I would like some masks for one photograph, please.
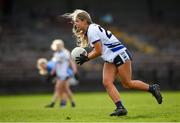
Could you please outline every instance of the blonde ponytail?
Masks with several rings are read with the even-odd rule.
[[[85,19],[89,25],[90,23],[91,25],[92,21],[91,18],[89,14],[88,12],[87,14],[87,12],[83,10],[78,9],[76,10],[72,13],[67,13],[63,15],[63,17],[70,18],[73,22],[74,23],[76,19],[77,18],[81,18],[79,19],[83,20]],[[75,39],[76,37],[77,44],[78,46],[83,47],[87,47],[89,43],[88,42],[87,38],[82,31],[79,31],[75,26],[74,24],[73,27],[72,31],[74,35]]]

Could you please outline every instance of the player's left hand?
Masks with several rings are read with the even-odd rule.
[[[76,57],[76,63],[81,65],[86,62],[89,61],[89,58],[86,56],[82,54],[80,54],[80,57]]]

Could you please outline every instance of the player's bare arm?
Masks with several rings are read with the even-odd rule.
[[[91,59],[93,59],[101,55],[102,49],[102,43],[100,41],[96,41],[98,42],[94,43],[94,49],[88,54],[88,58]]]

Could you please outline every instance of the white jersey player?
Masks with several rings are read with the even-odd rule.
[[[72,107],[75,107],[75,103],[74,103],[72,91],[70,89],[69,85],[69,81],[72,77],[74,73],[75,75],[77,71],[77,69],[75,65],[72,60],[71,60],[69,51],[64,47],[64,43],[61,39],[57,39],[55,40],[54,40],[51,46],[51,48],[54,52],[54,54],[52,60],[54,62],[55,62],[54,72],[55,72],[57,79],[56,83],[55,84],[55,90],[53,98],[51,102],[47,107],[53,107],[58,97],[60,98],[61,102],[61,104],[59,105],[64,106],[66,104],[63,100],[63,94],[67,95],[67,96],[71,102]],[[69,73],[70,66],[73,70],[73,72],[71,73]]]
[[[58,79],[62,80],[66,80],[70,77],[68,73],[69,65],[70,67],[70,61],[69,63],[70,59],[70,55],[69,52],[65,49],[64,49],[60,51],[56,51],[53,56],[52,61],[54,61],[56,63],[56,67],[55,68],[56,74],[58,78]]]
[[[156,99],[159,104],[163,103],[162,102],[162,97],[159,89],[159,85],[157,84],[150,85],[143,82],[144,81],[136,80],[132,80],[132,76],[131,59],[130,55],[126,48],[111,32],[106,30],[99,25],[93,23],[90,16],[86,11],[82,10],[76,10],[72,13],[63,15],[64,16],[71,19],[73,22],[73,32],[77,39],[78,43],[80,43],[81,47],[85,47],[89,44],[94,48],[87,56],[82,54],[78,57],[76,59],[76,63],[81,65],[86,62],[99,56],[101,56],[104,60],[105,61],[103,69],[103,84],[106,89],[106,90],[116,106],[116,108],[114,112],[109,115],[112,116],[119,116],[126,115],[127,111],[123,105],[120,99],[118,90],[116,88],[113,83],[114,80],[117,75],[121,78],[121,84],[122,84],[124,88],[141,90],[145,91],[149,91]]]

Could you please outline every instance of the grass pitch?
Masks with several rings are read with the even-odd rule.
[[[114,117],[110,117],[109,114],[116,108],[108,96],[106,92],[99,93],[93,92],[95,93],[75,93],[76,108],[71,108],[69,102],[65,108],[60,108],[58,102],[55,107],[50,109],[48,108],[44,108],[44,104],[45,105],[50,102],[52,95],[48,94],[30,95],[22,95],[0,96],[0,122],[137,122],[141,121],[148,122],[148,121],[155,122],[180,122],[180,92],[162,92],[164,99],[161,105],[157,104],[156,100],[149,93],[135,92],[124,92],[120,93],[123,103],[128,110],[128,115],[126,116]]]

